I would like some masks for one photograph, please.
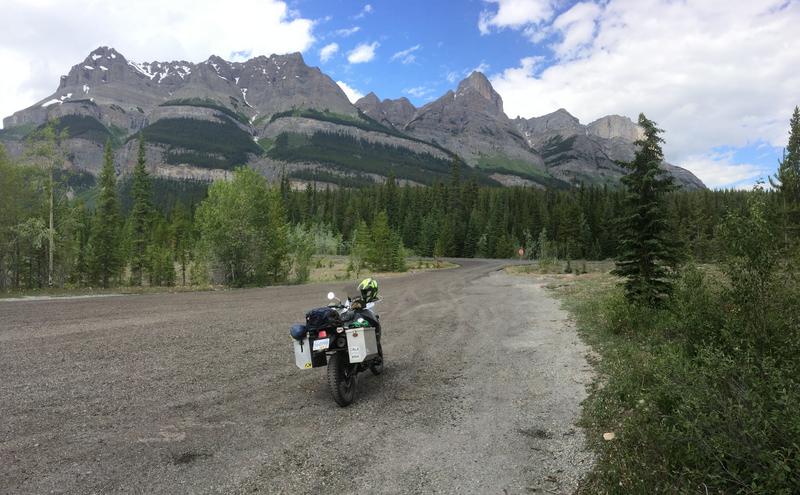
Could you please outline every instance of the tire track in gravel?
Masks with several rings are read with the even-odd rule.
[[[499,261],[460,260],[461,268],[381,280],[381,312],[387,365],[383,376],[360,375],[358,402],[346,409],[337,408],[326,387],[325,370],[296,370],[286,329],[308,309],[324,304],[327,290],[342,291],[342,283],[232,291],[6,303],[0,306],[0,469],[0,493],[418,493],[521,493],[540,488],[567,494],[592,461],[583,450],[582,433],[574,425],[590,374],[584,358],[585,350],[563,312],[535,280],[502,274]]]

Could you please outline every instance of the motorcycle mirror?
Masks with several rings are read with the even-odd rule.
[[[332,300],[336,297],[335,296],[334,292],[328,292],[327,297],[328,300]]]

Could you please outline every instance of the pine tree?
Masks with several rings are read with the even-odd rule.
[[[116,175],[112,147],[109,139],[105,145],[104,162],[98,182],[99,187],[96,211],[92,229],[91,244],[92,252],[90,274],[93,283],[99,284],[103,287],[109,287],[111,280],[118,275],[122,265],[122,261],[119,253],[121,223],[116,186]]]
[[[144,265],[145,267],[148,244],[150,239],[153,208],[152,204],[151,181],[146,169],[146,162],[144,140],[140,133],[139,139],[138,160],[133,172],[132,191],[133,206],[130,214],[131,256],[130,260],[131,272],[130,284],[136,286],[142,284]]]
[[[388,216],[385,211],[381,211],[376,215],[371,229],[370,244],[367,259],[367,264],[373,269],[379,271],[384,271],[391,270],[391,255],[393,239],[392,238],[392,232],[388,224]]]
[[[358,278],[365,265],[369,253],[370,245],[370,234],[366,222],[360,220],[354,229],[351,241],[349,261],[349,271],[353,271]]]
[[[181,285],[186,285],[187,266],[191,259],[193,240],[192,224],[190,216],[182,202],[178,202],[172,212],[172,229],[174,237],[175,253],[176,259],[180,266],[181,274]]]
[[[613,273],[625,278],[624,286],[626,297],[630,302],[654,307],[660,305],[669,295],[672,288],[670,268],[677,263],[675,242],[669,238],[664,199],[665,194],[672,189],[672,178],[661,168],[663,153],[660,143],[664,140],[658,135],[663,131],[641,113],[638,122],[644,131],[644,137],[634,142],[639,148],[632,162],[627,165],[631,172],[621,179],[626,191],[625,203],[626,210],[620,221],[620,250]]]
[[[788,245],[792,239],[796,240],[800,229],[800,109],[795,107],[790,123],[790,135],[788,144],[784,151],[778,170],[774,177],[770,177],[770,183],[778,193],[781,204],[784,243]]]

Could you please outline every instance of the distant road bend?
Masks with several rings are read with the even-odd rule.
[[[459,260],[460,268],[379,280],[387,371],[381,376],[361,375],[357,403],[341,410],[329,396],[323,370],[298,370],[294,365],[288,327],[312,307],[324,305],[329,289],[342,294],[343,283],[226,291],[0,303],[0,493],[526,493],[534,491],[569,494],[592,461],[584,449],[583,432],[574,426],[591,372],[584,358],[587,351],[556,301],[549,297],[538,279],[504,275],[501,261]]]

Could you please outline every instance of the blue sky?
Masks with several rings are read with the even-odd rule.
[[[800,21],[800,0],[519,0],[407,1],[239,0],[235,3],[206,0],[75,0],[67,5],[63,0],[5,0],[0,42],[0,114],[6,116],[52,94],[61,76],[99,45],[113,46],[131,60],[142,61],[184,59],[200,63],[213,53],[229,59],[301,51],[307,63],[321,68],[343,87],[352,99],[373,90],[380,98],[407,97],[419,107],[452,88],[473,69],[480,67],[503,98],[508,117],[542,115],[564,107],[585,124],[610,113],[636,118],[641,111],[665,129],[667,160],[690,169],[712,188],[747,187],[774,172],[787,139],[788,121],[794,106],[800,104],[800,37],[795,34]]]

